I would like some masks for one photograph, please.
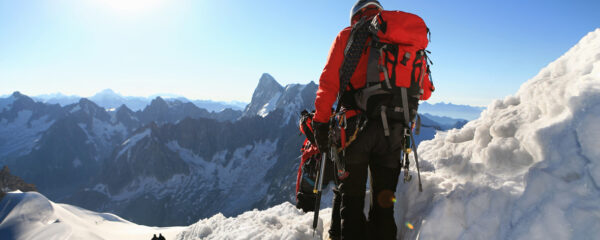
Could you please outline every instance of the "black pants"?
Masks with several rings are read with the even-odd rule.
[[[341,193],[341,219],[342,239],[395,239],[397,231],[393,215],[394,195],[396,189],[401,168],[400,159],[403,124],[396,124],[390,125],[390,137],[385,137],[382,121],[371,120],[360,134],[355,142],[347,148],[344,158],[349,176],[340,182],[339,189]],[[369,169],[371,173],[371,182],[372,196],[368,221],[363,212],[367,179]]]

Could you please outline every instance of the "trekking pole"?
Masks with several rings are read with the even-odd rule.
[[[327,157],[327,153],[322,153],[322,158],[319,164],[320,164],[320,169],[317,176],[317,180],[315,184],[315,186],[312,193],[316,194],[315,205],[314,215],[313,222],[313,238],[317,237],[316,236],[316,230],[318,223],[318,216],[319,214],[321,197],[323,180],[326,161]]]
[[[413,176],[409,174],[409,164],[410,166],[409,156],[412,151],[411,146],[411,141],[409,131],[411,130],[408,128],[404,128],[403,139],[402,146],[403,144],[403,149],[400,158],[401,162],[400,160],[401,167],[405,168],[404,169],[404,177],[403,182],[406,183],[411,181]]]

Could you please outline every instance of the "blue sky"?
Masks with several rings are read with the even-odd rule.
[[[0,0],[0,94],[8,94],[16,90],[31,95],[59,92],[89,97],[102,89],[110,88],[124,95],[145,96],[158,93],[174,93],[194,99],[233,100],[249,101],[262,73],[269,72],[282,84],[317,82],[326,59],[330,45],[339,31],[348,25],[350,9],[354,1],[328,0],[283,1],[279,0],[238,1],[172,0]],[[521,84],[535,75],[543,67],[560,56],[587,34],[600,26],[600,1],[511,0],[503,1],[416,1],[382,0],[382,4],[386,9],[407,11],[421,15],[432,30],[432,42],[433,78],[437,89],[430,101],[477,105],[487,105],[493,100],[515,93]]]

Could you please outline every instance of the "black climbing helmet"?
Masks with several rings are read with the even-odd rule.
[[[375,6],[383,10],[383,8],[380,3],[376,0],[358,0],[353,7],[350,13],[350,20],[352,23],[352,19],[360,10],[369,6]]]

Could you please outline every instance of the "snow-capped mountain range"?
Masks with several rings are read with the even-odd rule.
[[[269,74],[263,74],[255,91],[253,100],[239,121],[223,123],[207,119],[186,119],[176,123],[161,125],[149,124],[139,129],[129,138],[116,148],[99,176],[91,186],[73,195],[67,201],[87,208],[115,212],[141,223],[155,225],[188,224],[199,218],[208,217],[220,212],[228,216],[234,215],[256,207],[263,208],[292,199],[294,173],[297,166],[298,147],[303,140],[298,134],[296,123],[300,110],[311,109],[317,88],[316,84],[280,86]],[[150,212],[146,209],[161,209],[161,211]],[[280,187],[282,183],[287,186],[285,190]],[[185,209],[198,209],[193,212]]]
[[[231,216],[255,208],[267,208],[279,203],[293,200],[295,175],[298,165],[299,147],[303,140],[296,125],[300,112],[304,109],[312,110],[317,87],[315,83],[281,86],[270,74],[263,74],[253,95],[253,100],[243,112],[232,110],[213,112],[198,108],[193,103],[158,97],[142,110],[134,111],[123,105],[116,108],[100,107],[93,101],[84,98],[71,105],[43,104],[17,92],[6,98],[1,98],[0,127],[0,163],[8,165],[15,174],[36,185],[43,194],[53,200],[72,204],[93,210],[113,212],[139,223],[155,225],[184,225],[219,212]],[[423,117],[423,126],[419,140],[432,139],[437,130],[448,129],[449,124],[441,124]]]
[[[124,105],[114,110],[107,110],[98,106],[93,102],[84,98],[77,103],[62,107],[57,104],[46,104],[38,102],[16,91],[10,97],[2,99],[3,108],[0,114],[0,163],[8,165],[21,176],[37,184],[44,193],[54,199],[65,197],[80,188],[97,174],[99,168],[114,149],[138,128],[152,122],[162,124],[178,121],[187,117],[192,118],[209,118],[221,121],[235,121],[242,113],[238,111],[223,111],[217,113],[198,108],[191,103],[184,103],[176,100],[168,102],[158,97],[142,111],[133,112]]]

